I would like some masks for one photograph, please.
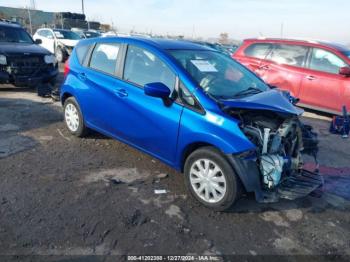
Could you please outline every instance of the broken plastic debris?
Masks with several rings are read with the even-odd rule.
[[[156,177],[160,179],[163,179],[168,177],[168,174],[164,173],[161,173],[156,176]]]
[[[168,192],[164,189],[161,189],[157,190],[158,189],[154,190],[154,193],[157,194],[165,194]]]

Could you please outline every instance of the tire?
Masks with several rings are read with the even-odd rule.
[[[58,62],[63,63],[67,60],[67,56],[64,51],[63,51],[61,47],[57,47],[55,51],[55,55]]]
[[[239,180],[236,175],[234,170],[225,157],[220,151],[213,147],[203,147],[193,152],[186,160],[184,169],[185,183],[194,198],[208,208],[218,211],[224,211],[230,208],[236,201],[239,198],[241,190],[241,185]],[[205,166],[209,166],[209,173],[205,173],[210,176],[203,179],[198,174],[201,170],[205,169]],[[195,183],[198,179],[203,182]],[[209,198],[206,198],[206,194],[207,190]],[[206,175],[202,173],[203,177],[206,177]],[[212,173],[216,170],[219,172]],[[212,174],[214,177],[209,178]],[[215,192],[216,196],[213,196]],[[214,168],[215,166],[219,169]]]
[[[64,104],[64,120],[67,128],[70,133],[75,136],[80,137],[85,137],[88,132],[88,128],[85,126],[83,116],[81,112],[80,108],[75,98],[74,97],[70,97],[68,98],[67,98]]]

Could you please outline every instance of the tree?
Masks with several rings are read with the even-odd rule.
[[[219,43],[224,44],[228,44],[229,42],[229,34],[225,32],[223,33],[221,33],[219,39]]]

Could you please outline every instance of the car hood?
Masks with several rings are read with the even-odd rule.
[[[50,54],[50,52],[44,48],[38,45],[33,43],[33,44],[13,43],[0,43],[0,54],[8,55],[15,54],[36,54],[45,55]]]
[[[251,109],[258,110],[265,110],[296,115],[301,115],[304,111],[299,108],[294,106],[283,92],[276,90],[270,90],[264,92],[253,95],[246,97],[237,99],[225,100],[218,100],[227,108]]]
[[[73,47],[79,42],[79,40],[63,39],[59,39],[57,40],[66,46]]]

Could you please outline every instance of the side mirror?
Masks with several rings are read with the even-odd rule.
[[[350,77],[350,67],[342,67],[341,69],[340,67],[339,74],[344,76],[346,77]]]
[[[35,42],[35,44],[39,45],[42,44],[42,40],[40,39],[36,39]]]
[[[165,99],[169,98],[169,97],[171,93],[170,89],[164,84],[159,82],[154,82],[156,83],[150,83],[145,85],[144,88],[144,93],[149,96],[154,97]]]

